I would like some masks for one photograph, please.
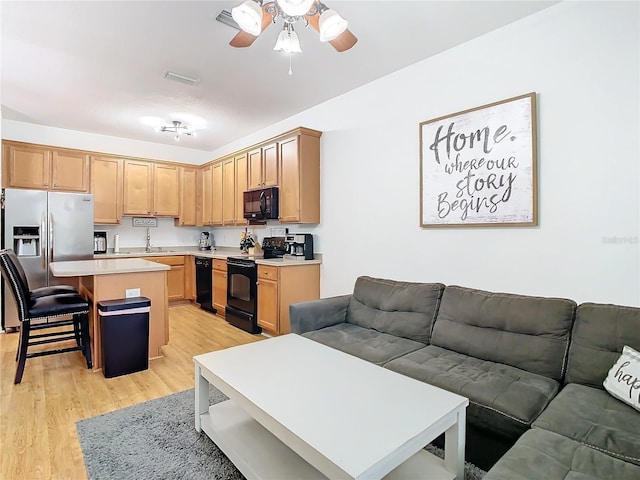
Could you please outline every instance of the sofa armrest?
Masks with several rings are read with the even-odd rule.
[[[291,332],[299,334],[346,322],[347,310],[352,294],[340,296],[332,297],[316,300],[291,304],[289,307]]]

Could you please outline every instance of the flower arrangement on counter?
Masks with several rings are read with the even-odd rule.
[[[253,236],[253,233],[249,233],[245,227],[245,231],[241,233],[240,242],[240,248],[243,253],[248,253],[250,248],[254,248],[256,241]]]

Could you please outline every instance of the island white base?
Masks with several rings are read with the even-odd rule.
[[[231,400],[228,400],[209,407],[208,413],[200,414],[200,426],[248,480],[257,479],[327,479],[324,475],[299,456]],[[425,450],[421,450],[387,475],[384,479],[414,479],[421,478],[449,480],[455,478],[454,474],[446,470],[443,460]]]

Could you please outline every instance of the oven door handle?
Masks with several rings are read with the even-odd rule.
[[[228,267],[231,266],[235,268],[248,269],[254,269],[257,268],[253,265],[247,265],[229,262],[228,263]]]

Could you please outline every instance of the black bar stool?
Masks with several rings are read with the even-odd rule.
[[[16,359],[18,363],[14,380],[14,384],[20,384],[23,375],[26,359],[34,357],[68,352],[79,350],[85,357],[88,368],[92,368],[92,364],[88,314],[89,310],[89,303],[77,293],[60,293],[45,295],[43,288],[33,295],[26,282],[26,276],[20,274],[21,268],[19,261],[14,263],[11,257],[16,255],[10,249],[0,251],[0,265],[3,275],[7,281],[15,298],[21,327],[18,350]],[[64,341],[75,340],[76,346],[28,353],[28,349],[32,346]],[[53,332],[35,334],[41,330],[61,327],[73,325],[73,330],[66,329]],[[46,323],[31,323],[37,320],[45,320]],[[54,292],[56,287],[43,287],[52,288]],[[70,291],[75,292],[75,288]]]
[[[59,294],[74,293],[78,294],[79,293],[74,287],[67,285],[59,285],[46,287],[42,287],[30,290],[27,277],[18,257],[12,249],[6,249],[5,251],[9,261],[11,261],[20,279],[26,286],[30,294],[31,298],[38,298],[45,296]]]

